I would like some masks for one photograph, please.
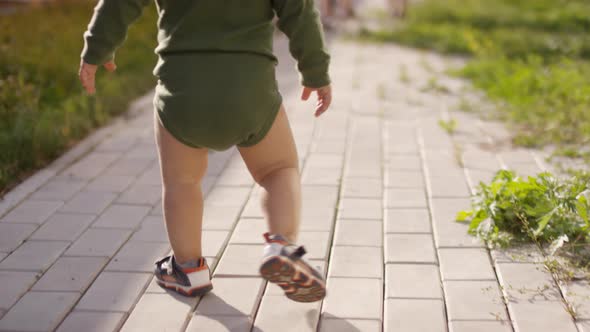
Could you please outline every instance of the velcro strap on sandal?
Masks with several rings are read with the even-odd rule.
[[[298,260],[299,259],[307,253],[307,252],[303,246],[299,246],[294,252],[289,255],[289,259],[290,258],[294,260]]]

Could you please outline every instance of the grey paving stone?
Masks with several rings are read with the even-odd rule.
[[[232,229],[237,219],[241,209],[241,207],[237,206],[223,206],[205,205],[203,215],[203,230],[228,230]]]
[[[475,237],[468,234],[468,225],[464,223],[460,223],[456,222],[456,216],[459,211],[470,209],[470,203],[469,199],[462,198],[458,199],[442,198],[433,198],[431,210],[432,212],[436,243],[438,247],[483,247],[483,243]]]
[[[57,330],[57,332],[78,332],[82,331],[89,332],[113,332],[118,331],[124,318],[124,313],[102,312],[80,312],[74,311],[68,315],[64,321]]]
[[[352,277],[375,278],[383,278],[383,267],[382,248],[374,247],[359,247],[339,246],[333,248],[330,264],[329,275],[332,277]]]
[[[0,309],[8,310],[22,295],[26,293],[29,288],[34,284],[37,279],[37,272],[1,271],[0,271]]]
[[[132,273],[110,272],[102,272],[99,276],[80,300],[76,306],[76,310],[113,311],[125,312],[129,311],[151,278],[151,273]]]
[[[63,177],[56,177],[45,184],[30,197],[35,200],[48,201],[66,201],[70,199],[75,193],[79,191],[88,183],[84,180],[67,178]]]
[[[380,179],[360,178],[348,178],[343,182],[342,193],[342,197],[355,198],[381,198],[383,195],[382,181]]]
[[[74,178],[85,179],[90,179],[95,177],[121,156],[121,152],[92,152],[74,164],[63,171],[61,175]]]
[[[519,302],[526,301],[536,301],[557,300],[561,297],[551,275],[546,270],[542,264],[521,264],[501,263],[496,265],[500,282],[504,291],[507,295],[509,301],[515,301]]]
[[[202,231],[202,255],[208,257],[216,257],[221,254],[221,250],[228,239],[229,233],[228,231]]]
[[[152,162],[144,159],[137,159],[121,158],[109,166],[102,174],[106,176],[136,176],[151,166]]]
[[[366,332],[381,332],[381,328],[382,324],[379,320],[364,320],[344,319],[333,317],[323,315],[322,319],[321,319],[319,331],[322,332],[357,332],[361,331]]]
[[[496,276],[493,269],[487,250],[482,248],[442,248],[438,250],[443,280],[496,280]]]
[[[566,311],[563,305],[560,301],[521,301],[509,304],[511,315],[514,325],[516,331],[521,331],[550,332],[556,331],[565,332],[575,332],[577,329],[571,317]]]
[[[295,332],[304,331],[316,331],[316,327],[319,319],[320,302],[304,303],[298,303],[290,300],[284,296],[264,296],[262,301],[254,323],[253,331],[259,332],[266,331],[291,331]]]
[[[340,183],[341,172],[328,168],[316,168],[308,167],[303,171],[302,176],[302,185],[317,185],[334,186],[338,186]]]
[[[60,255],[70,243],[62,241],[28,241],[19,247],[0,263],[0,270],[23,270],[41,272],[45,271]]]
[[[436,265],[424,264],[386,264],[386,296],[389,298],[421,298],[442,299],[442,288],[439,274],[439,270]]]
[[[245,316],[225,316],[221,315],[217,316],[210,315],[208,316],[196,315],[191,320],[187,328],[186,332],[199,332],[203,331],[220,332],[247,332],[251,331],[252,324],[249,318]]]
[[[508,169],[513,171],[518,175],[522,177],[535,176],[542,172],[542,169],[535,163],[517,163],[515,164],[509,164],[509,165]]]
[[[480,332],[511,332],[513,331],[511,323],[507,321],[453,321],[449,323],[450,325],[450,332],[471,332],[475,331]]]
[[[263,279],[258,278],[213,278],[214,288],[212,292],[204,296],[196,308],[196,314],[208,316],[213,315],[252,316],[257,308],[257,303],[263,291]]]
[[[96,178],[87,185],[85,189],[87,191],[110,192],[116,193],[120,193],[126,190],[129,186],[135,180],[135,176],[129,175],[103,175]]]
[[[223,255],[218,266],[213,274],[218,277],[227,276],[234,276],[238,275],[243,276],[259,276],[258,268],[262,257],[263,245],[229,245]]]
[[[500,290],[496,281],[444,281],[444,287],[446,296],[448,316],[450,320],[496,320],[507,320],[508,318]]]
[[[329,315],[341,318],[374,319],[381,319],[382,308],[383,282],[377,279],[341,278],[330,278],[327,284],[328,288],[326,293],[331,294],[324,299],[323,315]],[[362,292],[355,293],[355,301],[350,301],[350,289],[362,289]]]
[[[495,172],[500,169],[499,161],[494,153],[486,151],[479,149],[471,149],[463,152],[462,157],[464,167],[473,170]]]
[[[302,198],[304,202],[314,202],[322,206],[328,207],[331,206],[335,206],[338,198],[339,193],[339,189],[337,187],[327,186],[307,186],[303,185],[301,189],[302,194]]]
[[[440,300],[418,299],[387,299],[385,305],[386,309],[385,313],[386,315],[384,331],[390,332],[399,331],[426,332],[447,332],[447,326],[444,315],[444,303]]]
[[[130,241],[153,242],[161,242],[168,243],[168,239],[167,234],[165,223],[161,216],[149,216],[144,219],[140,225],[139,229],[136,230],[130,240]]]
[[[385,208],[427,208],[426,194],[425,190],[415,189],[387,189],[386,191]]]
[[[32,232],[34,232],[37,226],[32,224],[22,224],[0,223],[0,252],[9,253],[16,249],[21,243],[27,239]]]
[[[576,313],[576,319],[590,319],[590,283],[586,280],[574,280],[576,281],[571,281],[564,285],[563,285],[562,289],[565,290],[565,297],[570,304],[575,307]]]
[[[341,219],[337,221],[336,229],[336,233],[334,241],[334,246],[372,246],[381,247],[383,244],[383,224],[379,221],[373,220],[351,219]]]
[[[506,248],[500,248],[491,250],[491,255],[494,261],[498,263],[541,263],[545,261],[545,259],[542,254],[537,247],[533,244],[529,245]]]
[[[339,154],[329,154],[315,153],[311,153],[306,160],[306,166],[316,168],[329,168],[337,170],[342,168],[344,160],[343,156]]]
[[[97,220],[93,223],[92,227],[120,228],[135,229],[143,219],[149,213],[150,207],[144,206],[122,205],[116,205],[116,204],[108,207]]]
[[[250,186],[254,184],[254,180],[246,168],[242,167],[243,168],[233,168],[235,169],[230,168],[223,171],[220,175],[216,184],[223,186]]]
[[[155,262],[165,256],[171,250],[169,244],[165,243],[149,242],[127,242],[113,258],[104,270],[111,271],[142,272],[153,272]]]
[[[430,217],[427,209],[387,209],[385,216],[385,227],[386,233],[430,233],[432,232],[431,228]]]
[[[6,215],[2,220],[2,222],[15,223],[20,223],[41,224],[52,214],[64,204],[60,201],[46,201],[26,200]]]
[[[580,320],[579,322],[578,320],[576,326],[577,324],[578,330],[580,332],[590,332],[590,321],[588,320]]]
[[[434,247],[432,241],[432,236],[428,234],[388,234],[386,237],[386,263],[436,263],[436,256]]]
[[[381,162],[378,158],[364,159],[359,156],[357,156],[358,159],[350,160],[345,168],[344,176],[347,178],[354,177],[374,178],[379,179],[382,177],[382,173]]]
[[[386,187],[391,188],[424,188],[425,186],[424,177],[422,172],[414,171],[407,171],[387,170],[385,177],[385,183]]]
[[[109,259],[102,257],[61,257],[53,265],[34,286],[31,290],[38,291],[72,291],[81,292],[85,290],[99,273],[106,264]]]
[[[236,244],[264,244],[264,239],[262,235],[266,232],[268,228],[266,220],[258,218],[254,219],[250,218],[247,219],[241,218],[235,228],[229,243]]]
[[[118,229],[106,229],[90,228],[83,233],[69,248],[64,255],[67,256],[93,256],[112,257],[115,253],[123,244],[132,232],[130,230]]]
[[[321,216],[314,217],[306,216],[302,216],[300,224],[300,231],[317,231],[328,232],[332,230],[333,224],[333,216],[327,216],[329,217]],[[332,210],[331,214],[335,214],[334,210]]]
[[[261,197],[256,196],[252,195],[254,196],[251,196],[246,205],[241,215],[242,218],[264,218],[264,213],[261,205],[260,198]]]
[[[421,159],[419,156],[405,155],[401,155],[397,156],[390,156],[389,160],[388,169],[392,171],[396,170],[417,171],[421,171],[422,165]]]
[[[466,171],[468,180],[472,190],[473,193],[476,188],[478,188],[481,182],[486,183],[490,183],[493,179],[496,172],[494,171],[483,171],[479,170],[467,169]]]
[[[350,198],[342,198],[340,205],[339,217],[343,219],[370,219],[383,220],[383,214],[382,201],[378,199]]]
[[[323,260],[327,259],[328,254],[328,245],[330,233],[326,232],[310,232],[306,231],[304,232],[300,232],[297,242],[301,245],[305,246],[307,252],[306,257],[308,259],[316,259]]]
[[[116,194],[112,193],[94,192],[87,191],[83,191],[78,193],[67,203],[59,210],[60,212],[71,213],[78,213],[99,214],[116,198]]]
[[[117,202],[123,204],[127,204],[148,205],[153,206],[158,203],[161,199],[162,193],[162,185],[153,185],[135,184],[130,187],[126,190],[118,197]]]
[[[173,293],[165,293],[163,294],[144,294],[139,301],[124,324],[120,331],[124,332],[135,331],[181,331],[192,306],[197,302],[195,298],[184,297]]]
[[[74,304],[79,297],[79,293],[63,292],[30,292],[23,296],[17,303],[0,321],[0,330],[27,331],[51,331],[56,327]]]
[[[470,197],[471,193],[466,180],[465,176],[430,176],[429,179],[429,183],[430,193],[431,197],[445,198],[446,197]]]
[[[95,215],[83,214],[74,214],[56,213],[51,217],[36,231],[32,235],[29,239],[36,240],[51,240],[74,241],[90,224],[95,219]]]
[[[207,196],[205,200],[205,205],[206,207],[211,205],[228,207],[229,206],[242,207],[245,203],[250,194],[251,189],[246,187],[230,187],[216,186]]]

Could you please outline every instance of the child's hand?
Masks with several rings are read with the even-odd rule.
[[[81,60],[79,72],[79,77],[81,82],[87,93],[91,95],[95,93],[95,77],[98,66],[86,63]],[[107,71],[112,72],[116,70],[116,65],[114,61],[110,61],[106,63],[105,62],[104,67]]]
[[[331,86],[330,85],[319,88],[314,88],[304,87],[301,98],[305,101],[309,99],[310,95],[315,91],[317,93],[318,99],[316,107],[315,116],[318,117],[327,110],[331,103],[332,99],[332,95]]]

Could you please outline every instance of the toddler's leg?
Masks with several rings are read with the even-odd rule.
[[[203,205],[203,197],[201,189],[201,181],[206,171],[208,153],[207,149],[198,149],[187,146],[175,139],[156,119],[155,124],[156,137],[162,174],[163,192],[163,208],[168,236],[176,261],[180,264],[197,261],[201,256],[201,236]]]
[[[262,200],[263,209],[269,223],[269,233],[281,235],[290,241],[295,243],[298,232],[301,200],[300,195],[300,178],[297,152],[293,137],[284,108],[282,106],[273,125],[263,140],[254,146],[240,148],[239,150],[250,172],[257,183],[264,189]]]

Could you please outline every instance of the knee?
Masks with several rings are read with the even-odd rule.
[[[277,174],[287,170],[291,170],[297,174],[299,174],[299,167],[297,161],[282,161],[284,162],[279,162],[272,164],[268,166],[251,172],[254,179],[260,186],[264,186],[265,181],[269,178]]]

